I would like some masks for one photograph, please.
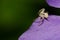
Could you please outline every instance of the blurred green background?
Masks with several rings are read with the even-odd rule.
[[[47,6],[45,2],[45,0],[0,0],[0,40],[18,40],[18,38],[22,33],[28,29],[34,20],[36,17],[37,19],[38,14],[38,12],[37,14],[38,10],[44,7],[48,7]]]

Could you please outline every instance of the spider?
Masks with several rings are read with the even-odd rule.
[[[41,23],[39,24],[42,24],[45,18],[47,21],[48,16],[48,12],[45,12],[45,9],[43,7],[40,11],[39,9],[38,15],[39,13],[40,21]]]

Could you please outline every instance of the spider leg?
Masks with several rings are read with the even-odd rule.
[[[44,23],[44,19],[42,18],[40,18],[40,21],[38,26],[42,25]]]
[[[49,21],[48,18],[44,18],[48,21]]]

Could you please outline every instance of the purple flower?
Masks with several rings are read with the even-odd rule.
[[[49,5],[53,7],[60,8],[60,0],[46,0],[46,1],[48,4]]]
[[[35,20],[27,31],[22,34],[18,39],[19,40],[60,40],[60,16],[52,15],[51,14],[48,18],[48,20],[44,19],[42,24],[41,25],[39,24],[43,21],[39,21],[41,20],[40,17],[36,18]]]

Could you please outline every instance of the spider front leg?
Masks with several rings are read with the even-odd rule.
[[[39,26],[43,24],[44,22],[44,18],[40,17]]]

